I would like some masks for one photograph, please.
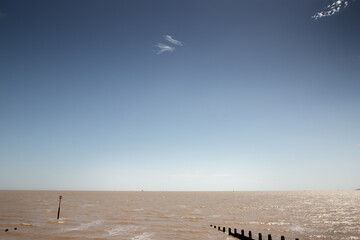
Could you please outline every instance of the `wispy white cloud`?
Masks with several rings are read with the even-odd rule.
[[[155,50],[155,52],[157,55],[161,54],[165,52],[173,52],[175,49],[175,47],[173,46],[161,43],[156,44],[157,50]],[[164,35],[164,39],[174,45],[178,46],[182,46],[183,44],[182,42],[173,38],[169,35]]]
[[[183,44],[182,42],[173,38],[169,35],[166,35],[164,36],[165,40],[166,40],[171,43],[178,46],[182,46]]]
[[[318,12],[314,15],[311,17],[317,20],[324,17],[328,17],[333,15],[341,11],[342,9],[347,7],[349,3],[349,1],[347,0],[335,0],[333,3],[325,7],[323,11]]]
[[[158,43],[156,46],[158,49],[154,52],[159,55],[160,54],[164,53],[165,52],[172,52],[176,49],[175,48],[161,43]]]

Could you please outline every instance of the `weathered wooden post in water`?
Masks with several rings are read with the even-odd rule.
[[[60,215],[60,209],[62,196],[59,196],[59,204],[58,208],[57,219],[59,219]]]

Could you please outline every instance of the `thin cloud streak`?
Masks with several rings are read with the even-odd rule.
[[[171,43],[178,46],[183,46],[183,43],[180,41],[173,38],[169,35],[166,35],[164,36],[165,40],[166,40]]]
[[[316,14],[311,17],[315,19],[317,19],[316,20],[324,17],[328,17],[333,15],[341,11],[342,9],[347,7],[348,5],[348,0],[335,0],[333,3],[325,7],[324,11],[317,12]]]
[[[155,52],[157,55],[161,54],[165,52],[172,52],[176,49],[175,48],[161,43],[159,43],[155,46],[158,48]]]
[[[159,42],[156,46],[158,49],[154,51],[157,55],[161,54],[165,52],[173,52],[176,48],[174,46],[170,46],[166,44],[160,43]],[[173,45],[178,46],[183,46],[183,43],[180,41],[173,38],[169,35],[164,35],[164,39],[169,42]]]

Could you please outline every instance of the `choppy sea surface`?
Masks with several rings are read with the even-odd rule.
[[[273,240],[278,239],[283,235],[287,239],[360,239],[360,191],[309,191],[259,192],[116,192],[48,191],[0,191],[0,239],[98,239],[161,240],[180,239],[199,240],[204,239],[225,240],[236,239],[209,226],[213,225],[231,228],[244,229],[246,233],[251,230],[255,237],[260,233],[264,236],[271,234]],[[59,221],[57,217],[59,195],[63,196]]]

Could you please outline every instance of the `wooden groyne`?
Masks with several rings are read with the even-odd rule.
[[[10,231],[10,230],[11,229],[7,228],[3,231],[7,232]],[[18,229],[16,227],[12,229],[16,231]]]
[[[251,231],[248,232],[248,236],[245,235],[245,231],[243,230],[240,231],[240,233],[238,233],[236,228],[233,229],[233,232],[231,228],[228,228],[228,235],[229,235],[242,240],[256,240],[253,236]],[[219,231],[226,232],[226,228],[224,227],[217,226],[213,225],[210,225],[210,227],[214,227],[213,228],[218,230]],[[258,236],[258,240],[263,240],[263,237],[261,233],[259,233]],[[267,238],[268,240],[272,240],[272,238],[271,234],[268,234]],[[285,240],[285,237],[283,236],[281,236],[281,240]],[[297,237],[296,240],[299,240]]]

